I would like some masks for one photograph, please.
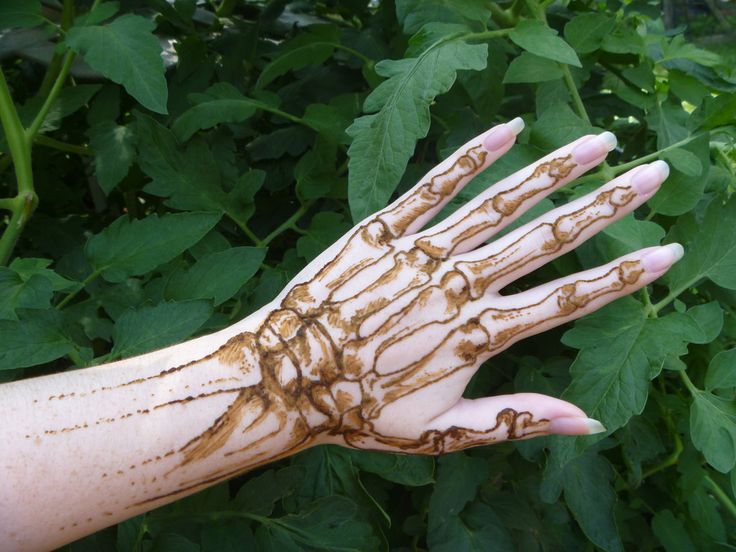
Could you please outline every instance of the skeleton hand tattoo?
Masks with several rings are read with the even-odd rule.
[[[441,222],[421,230],[472,178],[510,149],[524,122],[517,118],[469,141],[394,203],[360,223],[304,269],[274,301],[255,314],[257,324],[232,326],[214,351],[179,364],[167,362],[140,378],[83,390],[84,395],[138,387],[152,401],[118,417],[143,416],[151,412],[180,408],[218,397],[218,406],[205,428],[193,428],[175,447],[153,453],[143,464],[166,462],[167,473],[184,473],[175,490],[151,485],[129,506],[139,507],[216,482],[315,444],[335,443],[350,447],[415,454],[439,454],[477,445],[550,433],[587,434],[604,429],[569,402],[529,393],[470,400],[461,398],[465,386],[483,362],[519,340],[584,315],[655,280],[683,254],[678,244],[640,250],[605,265],[514,294],[503,295],[499,292],[510,283],[572,249],[651,198],[668,174],[667,164],[660,161],[639,166],[598,189],[493,240],[488,241],[542,198],[599,164],[617,144],[611,132],[585,136],[495,184]],[[47,435],[83,429],[90,425],[116,422],[112,418],[85,421],[70,427],[49,429]],[[162,387],[173,391],[184,376],[197,382],[162,401],[156,397]]]

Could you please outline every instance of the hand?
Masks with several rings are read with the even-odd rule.
[[[551,397],[527,393],[470,400],[461,398],[465,386],[482,363],[517,341],[579,317],[636,290],[662,275],[683,253],[679,244],[644,249],[604,265],[514,295],[500,295],[501,288],[574,248],[606,226],[629,213],[652,196],[669,173],[666,163],[659,161],[630,170],[594,192],[550,212],[486,245],[482,245],[542,198],[599,164],[617,142],[610,132],[580,138],[492,186],[438,225],[421,230],[471,179],[510,149],[524,122],[517,118],[471,140],[430,172],[416,186],[384,210],[363,221],[310,264],[266,310],[270,311],[264,323],[244,341],[242,333],[218,354],[230,355],[229,350],[250,342],[247,357],[262,369],[259,396],[275,396],[246,430],[267,422],[268,412],[280,419],[279,432],[290,417],[294,425],[287,451],[327,441],[362,449],[435,454],[487,443],[551,433],[584,435],[605,430],[574,405]]]

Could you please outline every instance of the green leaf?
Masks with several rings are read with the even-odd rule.
[[[308,505],[296,514],[292,514],[277,518],[269,524],[270,530],[275,533],[285,533],[290,539],[313,548],[355,552],[378,549],[378,540],[367,523],[355,519],[356,507],[352,501],[342,496],[329,496],[317,500]]]
[[[702,452],[707,462],[717,470],[723,473],[727,473],[736,467],[736,404],[732,401],[698,389],[692,390],[694,400],[690,410],[690,430],[692,441],[696,448]]]
[[[0,4],[0,29],[6,29],[16,27],[35,27],[46,22],[42,14],[42,8],[40,0],[3,0]]]
[[[201,545],[200,552],[241,552],[244,550],[256,550],[257,543],[248,523],[246,520],[233,519],[235,520],[220,520],[213,522],[208,522],[201,532]],[[179,552],[175,548],[171,552]]]
[[[685,313],[687,320],[683,320],[683,334],[689,343],[706,344],[712,342],[717,338],[721,331],[724,319],[723,310],[717,301],[712,301],[705,304],[695,306],[691,308]]]
[[[687,150],[682,148],[676,148],[663,153],[662,157],[672,165],[675,169],[684,174],[691,177],[699,176],[703,171],[703,167],[699,157]]]
[[[722,63],[721,57],[717,54],[711,51],[699,48],[696,45],[686,41],[684,35],[677,35],[669,42],[663,39],[662,46],[662,57],[656,61],[660,63],[676,59],[683,59],[691,61],[701,66],[709,67],[716,66]]]
[[[115,15],[119,10],[120,6],[118,1],[110,1],[108,2],[102,2],[96,5],[93,10],[80,16],[76,17],[74,22],[76,26],[91,25],[95,25],[108,19]]]
[[[670,289],[679,294],[703,278],[708,278],[720,286],[730,289],[736,289],[736,225],[723,222],[736,220],[736,198],[732,198],[724,204],[716,197],[708,205],[701,219],[696,218],[695,213],[689,213],[679,218],[676,224],[668,236],[667,241],[678,241],[684,245],[685,256],[669,270],[665,278]]]
[[[396,15],[406,34],[416,33],[425,24],[434,22],[457,23],[465,24],[474,22],[485,24],[490,19],[490,9],[486,0],[396,0]]]
[[[616,495],[611,484],[613,473],[610,463],[591,449],[585,454],[571,462],[566,466],[563,486],[565,501],[585,534],[593,543],[602,549],[611,552],[623,551],[623,546],[616,525],[614,514]]]
[[[12,269],[0,266],[0,320],[17,320],[16,309],[23,308],[45,309],[49,307],[53,291],[51,282],[46,278],[37,274],[24,278]]]
[[[484,552],[489,550],[489,544],[492,543],[492,550],[500,552],[512,552],[516,550],[509,532],[494,511],[485,503],[478,501],[474,501],[458,516],[451,517],[443,527],[427,536],[431,551],[442,552],[455,552],[459,550],[471,552]]]
[[[656,130],[657,134],[657,148],[662,149],[670,146],[687,138],[689,134],[686,124],[687,114],[680,106],[676,106],[670,103],[662,104],[658,103],[653,111],[648,114],[647,121],[652,128]]]
[[[376,65],[376,73],[389,79],[379,85],[367,98],[364,105],[364,111],[372,114],[359,117],[346,131],[354,139],[349,150],[349,204],[354,221],[360,221],[386,204],[399,181],[418,139],[426,135],[430,122],[429,106],[436,96],[449,90],[454,82],[458,69],[482,70],[486,65],[487,45],[471,45],[456,39],[447,38],[436,42],[417,57],[399,60],[384,60]]]
[[[712,391],[720,389],[728,389],[736,387],[736,347],[726,351],[722,351],[712,358],[708,367],[705,380],[705,386],[707,391]]]
[[[298,484],[304,477],[304,470],[297,466],[291,466],[277,470],[269,470],[262,474],[250,479],[242,486],[230,505],[237,510],[268,517],[272,514],[275,503],[294,492]]]
[[[190,268],[177,271],[167,280],[164,292],[165,298],[178,300],[189,299],[213,299],[215,307],[234,296],[247,281],[258,271],[266,253],[266,248],[246,247],[236,247],[222,251],[210,253],[203,256]]]
[[[183,213],[179,214],[152,215],[140,220],[131,220],[126,216],[120,217],[101,232],[90,238],[85,247],[85,254],[94,270],[111,282],[121,282],[130,276],[144,274],[172,259],[201,239],[218,221],[221,215],[214,213]]]
[[[664,229],[654,222],[636,219],[633,214],[629,214],[618,221],[605,228],[602,233],[608,240],[600,240],[599,248],[607,259],[616,258],[639,249],[659,244],[665,234]]]
[[[540,21],[527,19],[520,22],[509,35],[512,41],[522,48],[535,55],[577,67],[582,66],[575,51],[561,38],[557,36],[557,32]]]
[[[593,128],[574,113],[568,104],[564,103],[548,108],[533,125],[531,131],[531,141],[536,145],[544,150],[551,150],[562,146],[586,134],[593,132]]]
[[[159,349],[171,344],[180,342],[190,336],[204,324],[212,313],[212,305],[210,301],[194,300],[179,302],[165,302],[152,306],[145,306],[138,309],[125,311],[116,321],[113,332],[113,347],[110,355],[111,359],[127,358],[147,352]]]
[[[316,214],[311,221],[306,235],[300,237],[297,242],[297,253],[306,260],[310,261],[315,258],[349,230],[352,226],[346,222],[341,214],[330,212],[322,212]]]
[[[485,460],[460,452],[441,457],[438,461],[438,476],[430,499],[428,519],[429,526],[427,540],[430,547],[452,540],[453,527],[457,518],[469,502],[473,500],[479,486],[489,475],[489,466]]]
[[[575,17],[566,24],[564,30],[564,36],[567,41],[578,53],[585,54],[593,52],[601,46],[603,40],[613,29],[616,21],[601,13],[585,13]]]
[[[172,126],[172,130],[179,140],[183,142],[189,139],[198,130],[207,129],[223,123],[240,123],[251,117],[257,110],[265,105],[261,102],[244,96],[234,87],[227,83],[219,83],[212,85],[205,93],[191,94],[188,98],[196,104],[179,116]]]
[[[354,464],[363,471],[375,474],[388,481],[409,486],[421,486],[430,484],[434,482],[434,461],[431,457],[417,456],[412,456],[365,451],[350,451]]]
[[[563,78],[563,72],[559,65],[551,62],[547,59],[527,52],[523,52],[511,62],[503,79],[503,83],[532,83],[550,81]]]
[[[159,40],[152,32],[155,28],[155,24],[149,20],[133,14],[126,14],[105,25],[73,27],[66,33],[65,42],[71,49],[80,54],[91,67],[111,80],[124,86],[127,92],[145,107],[157,113],[167,113],[166,103],[168,94]]]
[[[95,174],[102,190],[108,195],[115,187],[127,174],[135,158],[135,149],[136,137],[132,126],[119,125],[109,120],[100,122],[90,127],[87,133],[90,139],[90,143],[95,153]]]
[[[77,348],[68,335],[65,323],[60,313],[54,309],[42,310],[32,310],[22,309],[18,311],[18,320],[0,320],[0,370],[5,370],[28,367],[43,364],[60,358]]]
[[[255,84],[256,89],[263,88],[279,77],[290,71],[312,66],[322,65],[333,53],[340,40],[338,27],[331,25],[311,25],[307,32],[298,35],[283,46],[276,57],[264,67]]]
[[[198,138],[190,141],[184,151],[179,148],[176,140],[170,131],[150,118],[139,114],[137,124],[139,159],[141,169],[153,180],[143,188],[146,192],[162,197],[166,197],[165,204],[176,209],[214,211],[225,213],[240,225],[245,224],[253,212],[253,195],[261,185],[265,176],[264,171],[252,170],[240,176],[233,189],[227,192],[223,189],[222,174],[223,164],[215,157],[215,153],[203,139]]]
[[[696,549],[690,537],[681,520],[675,517],[673,513],[669,510],[665,509],[656,513],[652,519],[652,530],[654,534],[663,546],[666,552],[695,552]]]
[[[647,203],[655,212],[671,216],[679,215],[685,213],[693,208],[701,198],[707,181],[710,164],[709,136],[706,134],[699,137],[678,149],[688,152],[699,160],[702,171],[698,178],[694,178],[678,170],[677,165],[662,185],[659,191]]]
[[[633,415],[643,412],[649,392],[649,381],[659,374],[666,358],[671,355],[681,356],[687,352],[682,334],[682,315],[675,313],[654,320],[646,318],[641,303],[629,297],[625,297],[578,321],[573,328],[565,333],[561,339],[564,344],[581,350],[570,368],[572,380],[562,397],[582,408],[590,417],[600,420],[610,432],[623,426]]]

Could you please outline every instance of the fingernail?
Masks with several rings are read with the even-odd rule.
[[[632,176],[631,181],[632,186],[637,193],[641,195],[646,195],[657,189],[662,182],[666,179],[669,174],[669,166],[663,161],[659,160],[652,163]]]
[[[649,272],[655,273],[663,271],[682,258],[684,254],[684,248],[678,243],[672,243],[658,248],[648,253],[641,259],[641,263],[644,269]]]
[[[596,136],[592,137],[577,145],[572,151],[573,160],[580,164],[587,164],[597,160],[605,155],[616,147],[617,139],[613,133],[606,131]]]
[[[517,137],[519,133],[524,129],[525,125],[524,121],[521,117],[517,117],[506,123],[506,125]]]
[[[562,417],[553,419],[549,422],[549,432],[554,434],[563,435],[588,435],[606,432],[607,431],[600,421],[591,418],[573,417]]]
[[[504,124],[499,125],[492,129],[484,139],[484,147],[489,151],[496,151],[505,145],[511,140],[515,138],[523,129],[525,124],[522,118],[517,117]]]
[[[499,125],[489,131],[483,141],[484,147],[489,151],[495,151],[501,148],[509,142],[514,139],[516,135],[510,127],[509,129],[509,123]]]

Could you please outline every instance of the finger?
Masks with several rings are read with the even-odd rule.
[[[471,319],[479,319],[491,336],[490,353],[495,354],[523,338],[539,333],[587,314],[618,298],[637,290],[664,274],[684,254],[681,244],[674,243],[664,246],[643,249],[602,266],[553,281],[521,293],[501,298],[501,308],[490,308],[474,314],[469,310]],[[484,301],[473,301],[467,305],[481,305]],[[505,302],[509,307],[503,308]]]
[[[507,123],[499,125],[469,141],[449,157],[432,169],[420,182],[391,205],[377,214],[376,219],[382,220],[394,237],[398,237],[417,231],[425,224],[477,174],[489,166],[511,148],[515,138],[525,126],[523,120],[518,117]]]
[[[631,212],[654,195],[669,173],[669,166],[664,161],[657,161],[649,165],[637,168],[615,179],[606,185],[517,229],[489,245],[461,256],[454,267],[464,273],[471,285],[471,296],[480,298],[487,290],[498,291],[511,282],[575,248],[613,222]]]
[[[523,439],[552,433],[566,435],[588,435],[605,431],[601,423],[587,417],[585,413],[573,404],[549,396],[533,393],[518,393],[470,400],[462,398],[450,409],[428,423],[430,430],[439,434],[443,438],[433,440],[443,448],[440,452],[449,452],[479,445],[511,440]]]
[[[599,164],[616,145],[616,138],[611,132],[605,132],[596,136],[585,136],[542,158],[536,163],[518,171],[494,185],[437,225],[421,233],[415,244],[433,256],[440,258],[468,251],[483,243],[517,218],[525,211],[549,194]]]

